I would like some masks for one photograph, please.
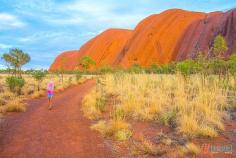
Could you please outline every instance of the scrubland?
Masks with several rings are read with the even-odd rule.
[[[188,141],[181,146],[174,146],[179,149],[177,155],[169,155],[169,157],[189,157],[197,155],[200,151],[198,146],[190,141],[196,138],[213,138],[218,136],[224,129],[224,125],[223,121],[228,117],[227,110],[235,107],[235,80],[230,77],[227,84],[214,75],[210,75],[203,79],[202,75],[198,74],[194,74],[187,77],[177,73],[165,75],[157,74],[134,74],[119,73],[100,76],[97,80],[96,87],[88,94],[84,97],[82,110],[87,118],[95,120],[95,123],[90,127],[94,130],[96,130],[105,137],[115,140],[132,140],[132,136],[137,132],[133,126],[133,122],[147,122],[160,125],[163,127],[167,126],[176,135]],[[156,146],[150,141],[143,139],[139,141],[138,152],[136,147],[133,153],[149,153],[152,157],[162,153],[160,146]],[[172,139],[164,137],[161,142],[167,146],[172,144]],[[160,136],[161,132],[155,134]]]
[[[31,75],[22,75],[23,79],[24,77],[25,83],[21,90],[20,94],[16,94],[10,91],[10,90],[6,83],[6,78],[9,76],[6,74],[1,74],[0,77],[0,113],[11,112],[22,112],[26,110],[26,105],[24,102],[25,99],[34,98],[38,98],[46,95],[46,90],[47,84],[51,79],[54,83],[55,87],[54,86],[55,90],[56,93],[62,91],[66,88],[72,85],[75,85],[81,83],[87,79],[89,77],[82,77],[78,80],[75,75],[64,75],[63,79],[63,83],[60,76],[52,74],[48,74],[43,80],[39,82],[34,79]],[[40,87],[38,90],[38,86]]]

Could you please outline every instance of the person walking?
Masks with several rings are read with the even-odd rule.
[[[52,98],[54,94],[54,84],[52,80],[50,80],[47,85],[47,94],[49,102],[49,110],[53,109],[52,108]]]

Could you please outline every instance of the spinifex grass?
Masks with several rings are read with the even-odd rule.
[[[215,76],[208,76],[204,82],[203,86],[202,77],[198,74],[189,76],[187,80],[179,74],[167,75],[153,75],[141,74],[137,75],[131,74],[116,74],[110,75],[103,76],[104,87],[100,88],[103,92],[99,90],[93,91],[83,100],[88,103],[84,106],[83,111],[88,114],[91,109],[95,109],[91,115],[96,118],[95,114],[101,116],[102,111],[98,108],[96,108],[96,99],[102,96],[101,93],[116,95],[119,102],[113,106],[110,119],[114,119],[114,117],[124,120],[127,118],[136,120],[160,122],[161,123],[175,128],[177,132],[189,137],[204,136],[213,137],[217,136],[219,130],[223,130],[224,128],[222,121],[223,118],[226,114],[225,109],[229,107],[228,100],[228,88],[222,85]],[[90,97],[89,95],[94,95]]]

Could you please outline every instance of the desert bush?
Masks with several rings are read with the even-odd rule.
[[[228,50],[227,42],[226,41],[222,35],[217,35],[214,40],[213,47],[213,53],[215,57],[219,58],[223,57],[224,53]]]
[[[143,68],[138,64],[135,64],[131,66],[128,70],[128,72],[133,73],[138,73],[136,74],[141,73],[143,72]]]
[[[228,69],[229,73],[233,76],[234,83],[234,87],[236,90],[236,53],[234,53],[230,56],[230,60],[228,62]]]
[[[21,92],[21,90],[25,83],[25,80],[23,78],[19,77],[15,77],[11,76],[13,77],[8,77],[6,78],[6,82],[11,92],[17,93],[19,95]]]
[[[101,67],[98,71],[99,73],[104,74],[109,73],[113,73],[115,71],[112,67],[108,65],[105,65]]]
[[[38,91],[40,91],[40,84],[45,76],[46,76],[46,73],[43,71],[35,71],[32,75],[38,82]]]
[[[198,70],[198,66],[196,62],[194,60],[188,59],[189,60],[185,60],[176,64],[176,70],[178,71],[186,78],[191,74],[196,73]]]
[[[79,82],[82,77],[82,73],[80,71],[76,71],[76,81]]]
[[[160,117],[160,121],[165,125],[171,125],[172,124],[173,125],[175,121],[177,113],[175,112],[177,111],[169,111],[162,113]]]

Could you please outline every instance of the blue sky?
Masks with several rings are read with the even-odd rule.
[[[88,40],[108,28],[125,28],[132,29],[139,21],[148,16],[171,8],[179,8],[187,10],[208,12],[215,11],[226,11],[236,7],[236,0],[118,0],[38,0],[0,0],[0,55],[12,48],[16,47],[21,49],[31,55],[31,62],[26,65],[25,68],[43,68],[47,69],[58,54],[63,51],[68,50],[77,49]],[[4,65],[4,61],[0,61],[0,68]]]

